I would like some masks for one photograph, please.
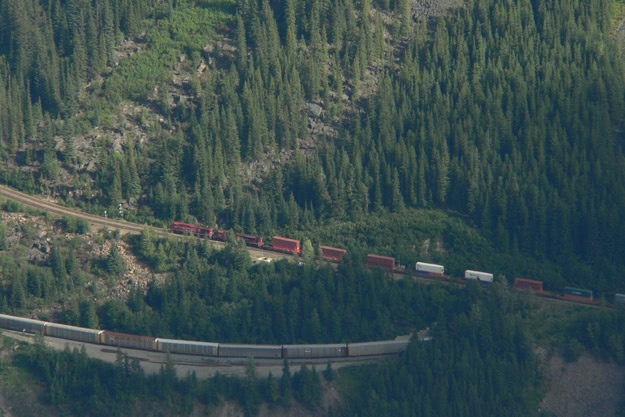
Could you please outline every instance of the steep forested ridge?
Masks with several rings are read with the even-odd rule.
[[[129,214],[139,218],[182,219],[231,226],[254,233],[270,234],[277,228],[299,229],[338,219],[352,219],[415,207],[450,209],[466,214],[502,251],[517,251],[558,262],[565,280],[609,291],[623,267],[625,224],[618,211],[625,201],[623,171],[624,75],[622,55],[607,36],[613,2],[605,1],[471,2],[429,26],[411,21],[409,2],[329,1],[241,2],[235,7],[203,1],[178,1],[152,8],[152,1],[21,2],[1,2],[2,78],[0,122],[4,155],[32,174],[20,174],[11,165],[3,170],[5,181],[32,188],[35,180],[53,186],[59,167],[72,173],[78,168],[71,135],[87,132],[89,124],[113,123],[110,116],[118,102],[143,102],[166,118],[164,128],[151,127],[149,145],[140,145],[131,137],[119,148],[102,139],[98,142],[98,173],[76,172],[73,187],[90,189],[77,203],[91,209],[116,206],[121,200],[139,199]],[[206,61],[209,70],[192,76],[187,93],[192,99],[173,105],[166,89],[172,61],[180,51],[188,53],[194,66]],[[147,50],[113,68],[115,40],[136,34],[140,20],[153,10],[156,24],[144,26]],[[93,105],[78,97],[79,86],[104,71],[106,78],[92,93],[99,98]],[[218,30],[223,40],[217,52],[205,45],[218,16],[227,25]],[[321,111],[310,131],[306,103],[318,103]],[[279,159],[282,167],[259,169]]]

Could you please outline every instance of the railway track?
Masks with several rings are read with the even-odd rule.
[[[147,229],[159,236],[173,238],[181,238],[181,235],[171,233],[167,230],[161,228],[134,223],[123,220],[111,219],[80,211],[76,209],[66,207],[56,203],[44,200],[10,188],[0,184],[0,196],[20,203],[25,206],[44,211],[59,216],[70,216],[86,220],[95,229],[106,228],[118,230],[123,234],[140,234]],[[255,258],[260,258],[262,257],[275,259],[290,258],[290,256],[286,254],[269,251],[257,248],[248,247],[251,256]],[[217,247],[223,247],[226,243],[218,241],[211,240],[210,243]],[[197,238],[192,236],[188,236],[188,238]]]
[[[45,211],[60,216],[71,216],[87,220],[93,226],[97,228],[107,227],[112,229],[116,229],[122,232],[137,234],[145,230],[145,226],[136,224],[121,220],[117,220],[101,217],[74,209],[62,206],[56,203],[46,201],[12,189],[0,184],[0,195],[29,207]]]
[[[184,236],[172,233],[165,229],[113,219],[102,217],[70,208],[17,191],[6,186],[0,184],[0,196],[20,203],[26,206],[48,212],[60,216],[71,216],[84,219],[94,228],[108,228],[118,230],[122,233],[139,234],[147,229],[162,237],[199,239],[199,237],[188,235]],[[395,281],[408,277],[425,284],[429,284],[438,282],[448,285],[465,285],[457,279],[444,280],[403,272],[392,272],[391,276]],[[247,248],[252,258],[290,259],[294,259],[292,255],[248,246]],[[574,304],[587,307],[602,308],[606,306],[564,299],[546,294],[537,296],[554,303],[561,303]],[[216,240],[209,240],[215,247],[223,247],[226,243]]]

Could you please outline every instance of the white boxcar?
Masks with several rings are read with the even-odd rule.
[[[420,274],[431,275],[435,275],[442,276],[444,273],[444,266],[442,265],[433,264],[422,262],[417,262],[415,267],[416,273]]]
[[[493,274],[491,273],[476,271],[470,270],[466,270],[465,273],[465,279],[478,280],[481,282],[486,283],[492,283],[494,278]]]
[[[26,318],[18,317],[2,314],[0,314],[0,328],[31,333],[40,334],[44,333],[45,322],[37,320]]]
[[[218,356],[218,343],[203,342],[191,341],[177,340],[158,338],[156,341],[159,351],[180,354],[188,354],[208,356]]]

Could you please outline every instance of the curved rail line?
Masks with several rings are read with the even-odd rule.
[[[0,185],[0,196],[19,202],[27,206],[46,211],[61,216],[68,215],[87,220],[92,225],[96,227],[106,227],[135,234],[140,234],[147,229],[152,231],[156,234],[165,237],[178,237],[182,235],[172,233],[168,230],[152,226],[138,224],[122,220],[116,220],[102,217],[75,209],[62,206],[56,203],[43,200],[10,188],[4,185]],[[432,283],[439,282],[454,285],[464,285],[464,280],[448,276],[446,279],[434,278],[407,272],[389,271],[393,279],[397,280],[409,277],[424,283]],[[558,297],[551,293],[546,292],[542,294],[536,294],[536,296],[555,303],[564,303],[597,308],[611,308],[596,303],[592,304]],[[258,257],[270,257],[276,259],[289,259],[294,256],[288,253],[271,251],[265,249],[247,246],[247,248],[251,255]],[[210,239],[211,243],[216,246],[225,246],[224,242]],[[186,238],[194,236],[188,234]]]

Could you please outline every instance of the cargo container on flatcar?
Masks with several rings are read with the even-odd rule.
[[[25,332],[37,334],[44,334],[44,330],[46,322],[41,321],[27,318],[18,317],[2,314],[0,314],[0,327],[6,329]]]
[[[301,241],[297,240],[278,236],[274,236],[272,240],[272,247],[275,249],[292,253],[300,253],[301,249],[300,248],[300,242]]]
[[[305,344],[297,345],[283,345],[283,357],[288,358],[313,358],[336,357],[345,357],[347,354],[347,345],[343,343],[344,344],[321,344],[303,345]]]
[[[465,272],[465,279],[468,280],[477,280],[483,283],[488,284],[492,283],[494,279],[494,277],[492,273],[483,272],[479,271],[467,270]]]
[[[47,322],[45,328],[45,335],[48,336],[95,344],[99,344],[103,342],[102,336],[105,331],[85,328],[67,325]]]
[[[112,346],[136,349],[153,350],[158,350],[155,342],[155,338],[147,336],[141,336],[114,332],[105,330],[103,336],[104,344]]]
[[[225,344],[219,343],[219,357],[234,357],[245,358],[249,357],[256,358],[282,358],[282,345],[260,345],[238,344]]]
[[[424,275],[443,276],[444,272],[444,266],[442,265],[433,264],[422,262],[417,262],[415,268],[416,273]]]
[[[218,356],[218,343],[202,342],[192,341],[176,340],[159,338],[155,340],[155,342],[158,351],[179,354],[185,354],[209,356]]]
[[[583,289],[572,287],[565,287],[564,298],[569,299],[582,301],[589,302],[593,302],[593,294],[592,290]]]
[[[373,254],[369,254],[367,257],[367,266],[372,267],[380,267],[384,269],[391,270],[395,270],[395,259],[391,257],[384,256]]]
[[[543,282],[529,279],[519,278],[515,278],[514,285],[515,288],[521,290],[527,290],[531,291],[535,293],[542,294],[543,292]]]
[[[356,356],[383,355],[384,354],[393,354],[405,351],[410,341],[409,339],[396,339],[394,340],[378,341],[368,342],[350,343],[347,345],[348,349],[348,353],[349,357]]]
[[[344,249],[321,245],[320,247],[321,253],[322,258],[334,260],[338,261],[342,259],[342,257],[348,252]]]
[[[262,247],[263,245],[263,238],[259,236],[248,235],[239,233],[236,233],[236,237],[241,239],[245,241],[246,245],[251,246],[258,247]]]
[[[619,304],[625,304],[625,294],[616,293],[614,299],[614,303]]]

